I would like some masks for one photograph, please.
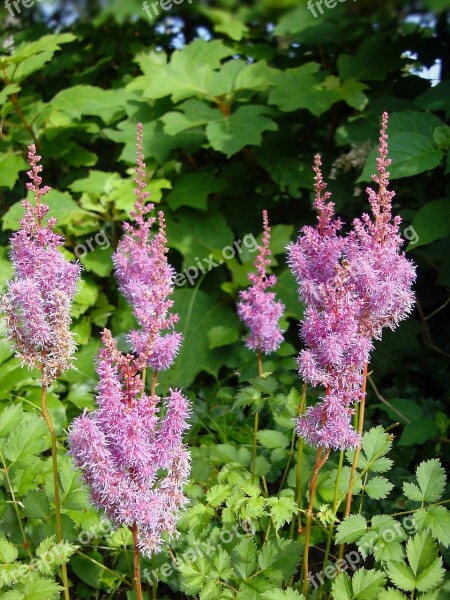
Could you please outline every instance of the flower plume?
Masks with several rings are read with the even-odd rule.
[[[21,202],[25,212],[24,218],[20,221],[20,229],[11,236],[11,255],[14,277],[7,284],[7,292],[2,299],[2,310],[5,316],[6,332],[23,364],[41,369],[43,386],[48,387],[64,372],[70,367],[76,346],[70,330],[71,319],[70,310],[80,274],[80,265],[66,260],[58,248],[63,246],[65,239],[53,231],[56,222],[54,218],[45,219],[50,208],[40,200],[51,190],[48,186],[42,186],[40,156],[36,154],[36,146],[30,145],[28,155],[30,169],[27,174],[30,180],[26,186],[34,194],[35,204],[25,200]]]
[[[240,292],[240,300],[238,304],[238,314],[242,322],[248,327],[250,331],[245,344],[252,350],[257,350],[267,354],[272,352],[278,348],[283,340],[283,337],[278,322],[284,310],[284,306],[282,302],[276,300],[275,294],[266,290],[276,285],[276,275],[267,275],[266,271],[270,263],[270,230],[267,211],[263,210],[263,223],[264,229],[262,243],[258,248],[258,254],[255,260],[256,273],[250,273],[248,277],[252,285],[247,289]]]
[[[415,268],[400,250],[402,242],[399,232],[400,217],[392,215],[392,200],[395,192],[389,190],[387,131],[388,114],[383,113],[377,173],[373,178],[378,187],[378,191],[367,189],[372,215],[365,214],[354,220],[351,231],[346,235],[342,233],[343,222],[335,216],[334,207],[322,176],[320,155],[314,157],[315,195],[314,207],[318,215],[316,227],[303,226],[297,241],[288,247],[288,262],[299,284],[299,294],[306,307],[300,332],[305,345],[298,358],[299,371],[306,382],[313,386],[321,385],[325,390],[325,395],[316,406],[308,408],[305,415],[298,418],[297,430],[311,445],[340,449],[356,446],[361,441],[350,423],[354,405],[365,396],[364,380],[374,338],[380,339],[383,327],[393,328],[411,312],[414,301],[412,287],[415,277]]]

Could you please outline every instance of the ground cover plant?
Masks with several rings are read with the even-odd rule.
[[[175,598],[226,599],[443,600],[450,596],[447,572],[450,520],[446,472],[448,368],[448,285],[449,204],[448,7],[445,1],[337,4],[325,10],[292,1],[199,3],[165,7],[151,21],[140,2],[80,3],[5,7],[0,58],[0,199],[2,207],[0,266],[2,324],[0,354],[0,595],[7,600],[66,598]]]

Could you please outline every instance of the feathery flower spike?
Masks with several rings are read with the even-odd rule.
[[[6,332],[15,349],[17,355],[29,368],[36,367],[42,369],[42,384],[48,388],[55,380],[71,366],[74,352],[76,348],[70,329],[70,309],[80,275],[80,265],[66,260],[58,248],[64,244],[64,238],[52,231],[57,221],[51,217],[44,222],[49,209],[48,205],[41,203],[41,198],[51,190],[48,186],[41,187],[42,179],[40,175],[42,167],[39,163],[41,158],[36,152],[35,145],[29,146],[28,158],[31,169],[27,173],[30,180],[26,187],[35,195],[35,205],[26,200],[22,201],[26,216],[20,221],[20,229],[11,236],[11,255],[14,277],[7,284],[7,293],[2,297],[1,308],[5,316]]]
[[[237,312],[241,320],[250,330],[246,343],[247,347],[252,350],[258,350],[266,354],[273,352],[278,348],[283,340],[282,332],[277,325],[285,307],[281,301],[277,301],[274,293],[266,291],[275,285],[277,280],[275,274],[267,275],[266,270],[270,263],[270,230],[267,211],[263,210],[263,217],[264,230],[262,243],[258,248],[259,252],[255,260],[256,273],[250,273],[248,277],[252,284],[248,289],[240,291],[240,299]]]

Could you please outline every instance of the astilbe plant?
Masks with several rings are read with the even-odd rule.
[[[59,250],[66,240],[55,232],[56,219],[47,217],[49,206],[40,200],[51,190],[48,186],[42,186],[40,157],[36,152],[35,145],[30,145],[28,153],[30,168],[27,174],[30,180],[26,187],[34,196],[34,204],[25,199],[22,203],[26,215],[20,222],[20,229],[11,236],[11,255],[14,277],[7,284],[7,290],[1,302],[7,336],[14,348],[17,355],[28,368],[37,367],[41,372],[41,408],[51,436],[57,531],[58,541],[62,542],[62,533],[59,494],[56,435],[52,421],[47,409],[46,398],[47,389],[70,367],[76,346],[70,328],[71,320],[70,311],[80,274],[80,265],[67,260]],[[65,598],[69,597],[66,566],[62,565],[62,570]]]
[[[335,217],[334,208],[322,177],[320,156],[316,155],[314,163],[316,197],[314,207],[318,214],[316,227],[304,226],[296,243],[288,247],[288,261],[299,284],[300,299],[306,304],[305,316],[301,326],[301,335],[305,345],[298,359],[299,371],[305,381],[313,386],[321,385],[325,390],[325,396],[317,405],[307,409],[306,414],[299,417],[297,427],[299,435],[318,449],[314,473],[310,485],[310,500],[307,514],[305,548],[305,573],[304,590],[307,595],[308,546],[314,496],[318,473],[328,457],[330,449],[356,448],[350,478],[345,514],[350,514],[353,484],[363,426],[368,363],[375,339],[380,339],[383,327],[394,329],[411,312],[414,302],[414,295],[411,288],[415,278],[415,268],[400,250],[402,242],[399,232],[400,217],[392,215],[392,200],[395,193],[389,190],[388,138],[387,134],[388,114],[383,113],[376,173],[373,178],[379,190],[367,189],[372,215],[366,213],[353,221],[351,232],[346,235],[342,232],[343,222]],[[357,402],[360,406],[357,431],[352,427],[351,419]]]
[[[283,336],[278,323],[284,311],[284,304],[276,299],[275,293],[268,290],[276,285],[277,279],[274,274],[267,275],[267,268],[271,264],[270,237],[270,230],[267,210],[263,210],[263,232],[262,243],[258,247],[258,253],[254,263],[257,273],[249,273],[248,277],[252,285],[247,289],[241,291],[237,309],[238,315],[242,321],[250,330],[246,340],[246,344],[248,348],[257,352],[258,370],[258,376],[262,376],[262,354],[268,354],[278,349],[283,340]],[[252,473],[256,472],[256,454],[259,414],[256,410],[254,425]]]
[[[169,367],[181,342],[181,335],[175,332],[163,333],[168,329],[172,329],[178,317],[170,313],[174,271],[167,261],[167,252],[163,214],[159,213],[159,232],[152,234],[151,229],[155,222],[153,217],[145,218],[154,205],[145,205],[145,167],[142,154],[142,126],[138,125],[138,163],[136,183],[137,202],[133,213],[134,225],[125,224],[125,235],[114,256],[117,277],[121,289],[131,304],[141,329],[130,333],[129,337],[134,353],[129,355],[120,352],[110,331],[105,329],[102,336],[103,344],[98,361],[97,410],[81,416],[72,423],[69,435],[72,456],[79,467],[89,488],[92,501],[117,525],[126,524],[132,530],[135,549],[134,559],[136,592],[141,597],[139,562],[139,551],[149,557],[161,549],[164,531],[170,536],[177,535],[176,524],[179,512],[188,501],[182,491],[190,472],[190,456],[182,441],[183,434],[188,427],[189,402],[179,389],[171,389],[164,400],[165,416],[160,418],[161,399],[155,392],[157,371]],[[150,394],[145,394],[145,376],[147,365],[154,369]]]

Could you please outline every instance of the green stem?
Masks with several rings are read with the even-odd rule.
[[[30,549],[30,545],[28,541],[22,524],[22,520],[20,514],[11,481],[9,476],[8,469],[5,462],[2,452],[0,450],[0,458],[2,462],[5,475],[9,490],[11,495],[19,526],[22,536],[25,549],[31,560],[32,558],[32,554]]]
[[[301,510],[302,506],[301,480],[302,468],[302,462],[304,445],[303,438],[298,438],[297,457],[296,484],[296,495],[298,511],[298,520],[297,535],[300,537],[302,530]],[[306,392],[307,388],[306,384],[303,384],[300,404],[299,409],[299,414],[301,417],[304,413],[306,402]],[[291,532],[291,537],[294,537],[293,530]],[[292,523],[295,527],[295,518]]]
[[[258,410],[255,414],[254,422],[253,441],[253,445],[252,468],[252,473],[255,478],[256,475],[256,469],[257,447],[257,436],[259,424],[259,414]],[[262,355],[261,350],[258,350],[257,358],[258,366],[258,376],[261,377],[263,372],[262,367]]]
[[[344,518],[350,515],[353,491],[356,469],[358,463],[360,451],[360,446],[358,445],[355,450],[351,470],[349,482],[349,488],[347,496],[345,512],[344,513]],[[366,362],[364,367],[362,389],[362,395],[359,407],[358,435],[362,436],[364,421],[366,387],[368,372],[368,363]],[[344,552],[345,544],[340,544],[339,550],[338,559],[342,559]]]
[[[51,439],[51,440],[53,475],[55,502],[55,508],[57,539],[59,543],[63,541],[61,517],[61,511],[59,489],[58,469],[57,458],[57,450],[56,435],[53,423],[47,409],[46,398],[47,391],[46,387],[42,384],[41,397],[41,407],[43,416],[49,430]],[[69,600],[70,598],[67,573],[67,568],[66,564],[62,564],[61,566],[65,600]]]
[[[333,515],[336,515],[338,508],[338,499],[340,480],[342,471],[344,455],[344,451],[341,449],[339,456],[339,460],[335,486],[333,502],[332,509]],[[332,522],[329,527],[324,559],[323,563],[322,574],[327,566],[334,532],[334,522]],[[324,582],[323,578],[322,578],[319,590],[319,600],[321,600],[323,593],[324,586]]]
[[[327,450],[323,455],[324,449],[319,446],[317,453],[313,476],[310,483],[310,495],[308,508],[306,512],[305,541],[303,567],[303,587],[305,600],[308,600],[308,582],[309,560],[309,547],[311,528],[311,523],[313,515],[313,509],[316,489],[319,472],[327,460],[331,450]]]

